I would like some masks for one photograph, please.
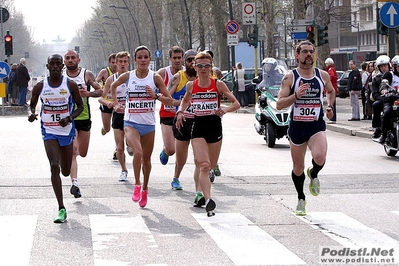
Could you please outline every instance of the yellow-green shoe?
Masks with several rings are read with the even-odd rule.
[[[304,216],[306,215],[306,211],[305,207],[306,205],[306,201],[302,199],[299,199],[298,202],[295,212],[296,215],[299,216]]]
[[[314,196],[318,196],[320,192],[320,182],[318,178],[312,178],[311,176],[311,172],[312,168],[310,166],[307,170],[307,174],[310,179],[309,189],[310,193]]]
[[[55,220],[54,218],[54,223],[62,223],[66,222],[67,214],[66,209],[62,208],[60,211],[59,209],[58,216]]]

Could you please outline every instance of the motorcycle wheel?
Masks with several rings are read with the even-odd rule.
[[[271,148],[275,146],[276,137],[274,125],[270,123],[266,123],[265,138],[266,143],[269,148]]]
[[[396,155],[398,151],[394,149],[393,149],[389,146],[390,145],[384,144],[384,148],[386,155],[390,156],[394,156]]]

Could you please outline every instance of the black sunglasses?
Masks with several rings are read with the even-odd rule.
[[[194,59],[192,56],[191,58],[187,58],[186,61],[188,62],[192,62]]]

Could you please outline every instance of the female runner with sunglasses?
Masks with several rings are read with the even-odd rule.
[[[219,156],[222,143],[222,127],[221,118],[225,113],[234,111],[240,108],[240,104],[228,88],[223,82],[211,77],[212,65],[212,58],[210,54],[205,52],[199,52],[194,59],[198,78],[196,80],[188,82],[186,86],[186,92],[177,112],[176,122],[176,126],[179,130],[183,125],[184,116],[182,110],[186,110],[190,103],[194,111],[194,122],[192,128],[192,140],[191,140],[196,166],[200,169],[199,180],[206,201],[205,204],[208,217],[213,216],[216,204],[211,198],[211,183],[209,177],[209,172],[212,165],[216,165]],[[222,93],[231,102],[230,106],[221,108],[220,102]]]

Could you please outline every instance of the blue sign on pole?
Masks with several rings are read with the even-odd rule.
[[[395,28],[399,26],[399,4],[395,2],[387,2],[381,7],[380,12],[380,17],[382,24],[389,28]]]
[[[4,78],[8,76],[10,72],[10,67],[7,62],[0,61],[0,78]]]
[[[307,33],[305,32],[292,32],[291,35],[291,39],[296,40],[306,40],[307,36]]]
[[[160,58],[162,56],[162,52],[159,50],[155,50],[154,54],[156,58]]]

